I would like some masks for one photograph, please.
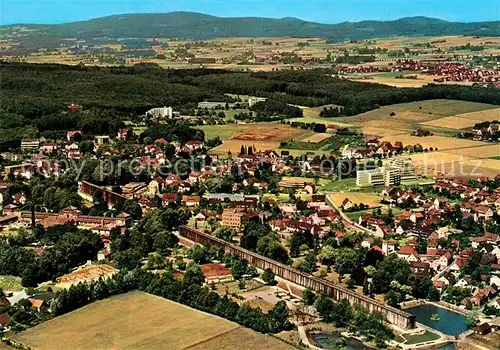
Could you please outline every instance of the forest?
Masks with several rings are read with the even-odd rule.
[[[431,99],[453,99],[494,104],[500,105],[500,89],[452,85],[430,85],[420,88],[395,88],[378,84],[357,82],[336,78],[332,69],[297,70],[266,72],[236,72],[208,69],[175,70],[162,68],[154,64],[139,64],[127,67],[88,67],[82,64],[75,66],[48,64],[4,63],[0,63],[0,86],[0,147],[5,148],[17,146],[21,138],[29,138],[43,136],[50,139],[60,138],[66,131],[79,129],[88,134],[114,134],[118,128],[123,127],[123,120],[133,120],[151,108],[162,106],[171,106],[177,110],[194,110],[201,101],[237,102],[238,98],[229,97],[226,93],[267,97],[269,102],[259,104],[256,108],[264,118],[269,118],[268,114],[278,113],[283,115],[299,117],[302,111],[284,104],[315,106],[331,104],[343,106],[342,114],[348,116],[372,110],[384,105]],[[70,112],[67,107],[72,104],[77,104],[83,108],[79,111]]]

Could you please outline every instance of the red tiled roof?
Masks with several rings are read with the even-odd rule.
[[[410,246],[404,246],[403,248],[402,246],[398,252],[398,254],[409,255],[417,254],[416,250],[412,247]]]
[[[205,264],[200,266],[202,270],[205,277],[205,278],[231,275],[232,273],[230,268],[224,266],[224,265],[217,263],[213,263],[209,264]]]
[[[10,316],[8,313],[4,313],[0,314],[0,326],[5,327],[8,323],[11,317]]]

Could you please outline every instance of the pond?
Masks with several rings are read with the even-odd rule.
[[[344,338],[340,333],[336,332],[329,333],[311,333],[310,336],[314,344],[315,345],[324,349],[331,350],[338,349],[338,341],[342,338],[346,339],[345,347],[349,350],[372,350],[372,348],[365,346],[362,342],[357,340],[353,338]]]
[[[416,316],[416,321],[448,335],[454,336],[462,333],[467,330],[466,321],[466,317],[463,315],[432,304],[425,304],[410,308],[403,310]],[[436,314],[439,316],[439,320],[431,320],[432,314]]]

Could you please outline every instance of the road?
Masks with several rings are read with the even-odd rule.
[[[358,224],[350,220],[350,219],[340,208],[336,206],[334,202],[328,198],[328,194],[326,192],[325,194],[327,197],[326,202],[331,206],[338,212],[343,223],[345,228],[348,229],[361,233],[366,233],[370,235],[375,235],[375,233],[369,229],[365,228]]]

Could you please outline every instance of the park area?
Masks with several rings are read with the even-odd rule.
[[[45,350],[54,349],[171,349],[215,349],[219,350],[240,349],[291,349],[292,347],[272,337],[258,333],[232,322],[144,292],[130,292],[92,303],[75,311],[53,319],[13,336],[10,340],[25,348]]]
[[[428,342],[436,340],[440,338],[440,336],[439,335],[432,332],[426,330],[426,331],[421,334],[418,334],[404,333],[396,336],[395,341],[399,343],[407,345],[411,345]]]

